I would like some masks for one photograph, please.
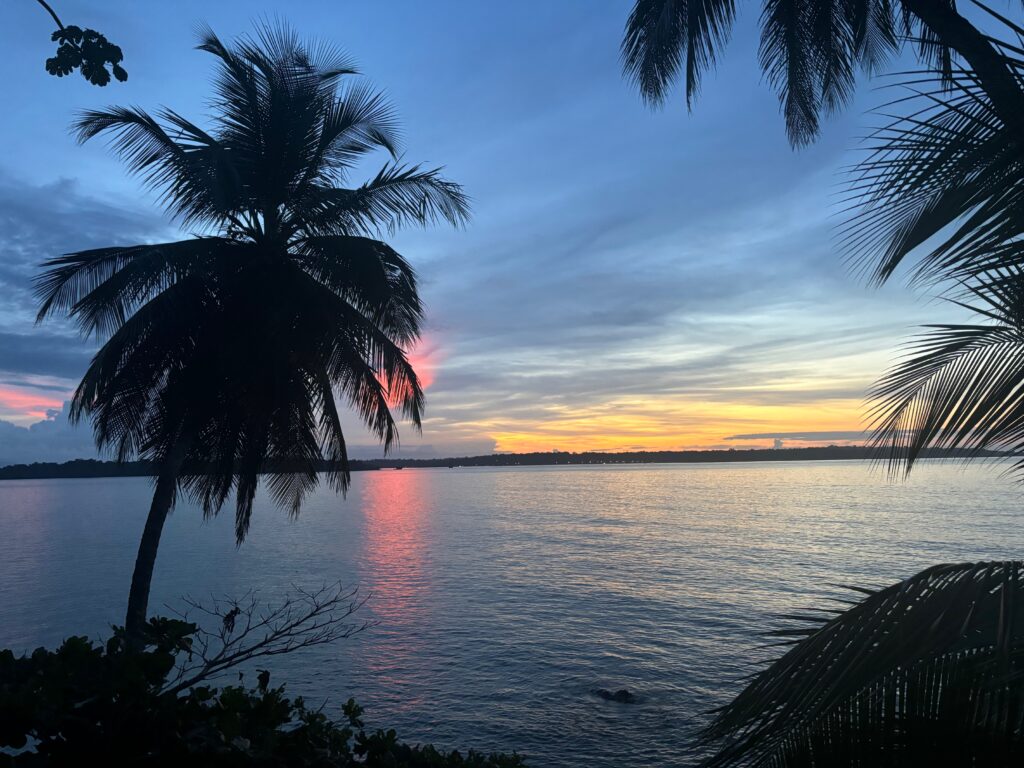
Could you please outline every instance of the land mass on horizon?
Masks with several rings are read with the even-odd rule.
[[[832,446],[822,447],[731,449],[672,451],[599,452],[561,452],[501,453],[477,456],[433,458],[428,459],[388,458],[350,461],[350,470],[357,471],[392,469],[576,465],[750,462],[860,460],[879,460],[879,454],[868,446]],[[145,461],[119,462],[93,459],[80,459],[61,463],[49,462],[0,466],[0,480],[68,478],[151,476],[156,474],[154,464]],[[923,458],[963,458],[967,457],[998,458],[1006,455],[994,451],[976,452],[928,450],[924,452]],[[264,468],[270,471],[280,468],[276,466]],[[330,468],[325,462],[322,472]]]

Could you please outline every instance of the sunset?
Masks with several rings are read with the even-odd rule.
[[[326,14],[352,30],[386,29],[387,45],[361,32],[333,40],[400,107],[403,154],[458,179],[472,199],[472,224],[454,231],[403,231],[393,243],[416,267],[423,289],[427,325],[417,368],[428,393],[423,435],[401,428],[401,451],[455,455],[527,450],[607,450],[723,446],[736,434],[864,431],[862,397],[917,324],[958,316],[951,308],[929,306],[903,284],[869,292],[852,267],[831,254],[837,174],[865,109],[880,97],[866,86],[852,107],[830,121],[819,142],[793,154],[772,93],[760,85],[751,56],[756,44],[756,13],[740,19],[732,47],[692,115],[680,108],[650,112],[621,79],[617,42],[622,9],[565,2],[528,13],[471,6],[452,19],[411,5],[300,5],[287,17],[297,30],[316,29]],[[155,193],[143,194],[100,140],[78,148],[62,116],[114,101],[154,109],[167,104],[183,114],[203,114],[204,94],[191,84],[209,80],[202,55],[178,55],[194,46],[193,27],[201,21],[226,35],[245,32],[248,22],[229,4],[185,5],[150,8],[144,24],[163,31],[133,53],[136,77],[103,92],[69,80],[66,89],[22,79],[11,84],[21,114],[40,114],[30,136],[15,123],[6,123],[7,160],[0,172],[0,197],[8,214],[0,223],[8,254],[1,280],[6,301],[0,316],[0,419],[26,428],[68,401],[96,345],[53,323],[37,328],[29,281],[37,264],[55,254],[112,243],[151,242],[188,233],[160,214]],[[12,33],[41,23],[31,2],[12,8],[10,46],[44,50],[47,42]],[[82,5],[107,29],[144,22],[112,9]],[[430,90],[408,79],[409,66],[431,59]],[[478,42],[437,52],[433,39],[462,33]],[[349,442],[371,456],[374,440],[353,423]],[[460,114],[457,131],[439,129],[454,114]],[[245,10],[248,17],[276,11],[270,6]],[[566,48],[549,44],[571,28]],[[745,103],[743,121],[735,120],[735,101]],[[746,444],[771,446],[770,436]],[[466,142],[459,132],[487,137]],[[32,460],[53,459],[40,449]]]
[[[0,768],[88,765],[356,768],[892,768],[1024,765],[1024,536],[1018,523],[1024,468],[1024,8],[1017,0],[529,0],[514,2],[355,0],[135,3],[125,0],[9,0],[0,11],[6,59],[0,176]]]

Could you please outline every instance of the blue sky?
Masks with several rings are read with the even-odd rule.
[[[762,81],[756,62],[756,4],[747,7],[717,72],[708,74],[692,115],[678,94],[662,111],[649,110],[622,76],[617,51],[630,3],[581,1],[498,3],[442,2],[58,2],[63,21],[99,29],[123,48],[130,81],[99,89],[78,78],[52,79],[43,71],[52,23],[34,2],[5,3],[1,32],[9,65],[0,190],[0,463],[70,458],[92,452],[87,428],[70,429],[59,411],[94,348],[58,322],[35,328],[29,282],[40,260],[70,250],[175,237],[178,229],[98,141],[78,147],[66,129],[76,110],[113,104],[167,105],[201,123],[212,70],[210,56],[193,50],[196,25],[207,22],[224,39],[246,32],[261,18],[284,18],[302,34],[329,40],[351,55],[366,78],[390,97],[403,121],[405,160],[442,166],[473,198],[473,218],[466,230],[403,231],[392,242],[419,270],[430,322],[419,358],[430,383],[423,436],[403,432],[403,450],[410,454],[771,445],[776,434],[795,444],[852,440],[861,428],[862,394],[915,324],[951,317],[951,311],[898,285],[870,289],[844,266],[833,244],[839,172],[870,120],[862,113],[879,95],[866,86],[849,112],[827,123],[819,143],[795,153],[788,145],[775,97]],[[377,452],[353,422],[351,442]]]

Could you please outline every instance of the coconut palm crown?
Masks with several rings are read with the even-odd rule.
[[[217,57],[210,125],[204,129],[168,108],[152,116],[137,108],[113,108],[81,114],[73,128],[82,142],[104,133],[132,173],[140,176],[183,227],[199,233],[181,241],[81,251],[49,260],[37,281],[41,320],[55,314],[72,317],[84,333],[104,340],[71,400],[71,419],[91,418],[98,446],[113,450],[121,461],[134,456],[154,462],[160,471],[133,581],[127,626],[129,637],[142,626],[160,531],[180,487],[198,501],[207,515],[216,514],[234,493],[237,542],[246,536],[260,474],[275,501],[295,515],[324,468],[330,485],[343,492],[349,481],[346,445],[336,399],[346,400],[388,450],[398,437],[392,405],[419,428],[424,392],[406,353],[420,334],[423,311],[412,266],[379,237],[403,225],[460,224],[467,219],[467,200],[460,187],[433,171],[398,163],[395,115],[381,95],[348,78],[355,73],[348,61],[328,46],[304,44],[287,28],[264,27],[230,45],[204,30],[198,48]],[[392,157],[372,179],[358,186],[345,186],[355,165],[379,149]]]

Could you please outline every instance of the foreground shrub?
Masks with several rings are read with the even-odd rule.
[[[40,649],[19,658],[9,650],[0,651],[0,750],[0,766],[23,767],[78,765],[346,766],[515,768],[524,764],[520,756],[439,751],[430,746],[412,746],[400,743],[394,730],[367,732],[361,719],[362,709],[351,700],[342,708],[343,720],[335,721],[318,709],[309,709],[301,698],[287,698],[283,686],[271,687],[269,672],[259,671],[256,687],[195,685],[181,691],[173,683],[175,672],[193,651],[197,625],[174,619],[151,619],[146,646],[140,653],[125,653],[123,633],[119,632],[103,646],[81,637],[71,637],[55,650]]]

